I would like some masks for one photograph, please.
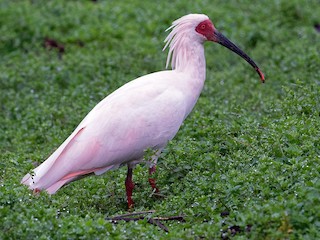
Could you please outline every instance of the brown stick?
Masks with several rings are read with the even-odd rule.
[[[157,211],[153,210],[151,210],[147,211],[136,212],[120,215],[119,215],[112,217],[107,217],[106,220],[122,220],[122,218],[124,218],[132,216],[140,215],[145,214],[154,213]],[[143,216],[142,220],[144,218]],[[138,218],[137,220],[139,220]]]
[[[175,220],[183,222],[185,222],[185,220],[183,216],[173,216],[169,217],[155,217],[153,218],[154,220],[165,221]]]
[[[160,193],[154,192],[153,191],[150,195],[150,196],[154,196],[162,198],[166,198],[166,196]]]
[[[114,223],[116,223],[118,221],[125,221],[127,222],[132,221],[136,221],[146,219],[148,219],[148,223],[155,225],[159,227],[164,230],[164,231],[169,232],[168,228],[160,221],[178,220],[177,221],[185,222],[185,220],[183,216],[177,216],[161,217],[157,217],[149,218],[146,216],[138,216],[136,215],[141,215],[146,214],[153,213],[157,212],[154,210],[150,210],[148,211],[137,212],[120,215],[115,216],[106,218],[106,220],[110,220]],[[135,217],[131,217],[133,216],[137,216]]]
[[[155,225],[159,227],[165,231],[165,232],[169,232],[168,228],[158,220],[157,220],[150,218],[148,221],[148,223]]]
[[[145,219],[145,217],[144,216],[140,216],[138,217],[126,217],[110,218],[106,218],[106,220],[109,220],[113,222],[113,223],[117,223],[117,221],[125,221],[127,222],[132,221],[136,221]]]

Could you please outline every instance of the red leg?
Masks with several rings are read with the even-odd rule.
[[[132,175],[133,171],[131,167],[130,169],[128,166],[127,178],[126,176],[125,184],[127,197],[128,209],[132,209],[134,207],[134,203],[132,199],[132,193],[134,188],[134,184],[132,179]]]
[[[151,178],[151,175],[156,171],[156,167],[155,165],[150,168],[149,169],[149,182],[153,190],[154,188],[155,190],[156,191],[154,192],[159,193],[159,190],[156,186],[156,182],[154,178]]]

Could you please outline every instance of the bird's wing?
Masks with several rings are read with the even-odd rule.
[[[26,175],[23,181],[32,188],[47,189],[51,187],[53,193],[66,182],[78,176],[92,172],[101,173],[109,169],[131,161],[141,159],[144,153],[147,148],[161,148],[165,146],[167,142],[174,137],[186,115],[186,105],[184,93],[176,86],[182,76],[173,72],[167,70],[166,74],[154,73],[135,80],[123,86],[96,105],[83,120],[75,130],[59,148],[42,164],[38,168],[34,169],[34,176]],[[52,187],[55,183],[57,187]],[[178,79],[171,79],[175,77]]]

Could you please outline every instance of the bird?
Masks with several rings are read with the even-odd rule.
[[[134,187],[133,176],[133,170],[137,163],[146,162],[149,169],[149,182],[153,191],[159,192],[154,178],[152,177],[156,170],[157,161],[162,151],[168,143],[176,135],[182,124],[194,107],[203,88],[206,77],[206,66],[204,50],[204,43],[208,41],[217,43],[236,53],[250,64],[260,76],[261,82],[265,81],[264,74],[251,58],[216,29],[209,17],[203,14],[188,14],[174,21],[166,31],[170,31],[164,41],[165,45],[163,51],[169,48],[166,64],[166,70],[152,73],[139,77],[125,84],[100,101],[85,117],[66,140],[41,164],[24,176],[21,182],[34,192],[45,191],[49,194],[53,194],[63,186],[71,182],[92,174],[101,175],[107,171],[127,165],[128,169],[125,184],[128,209],[135,207],[132,197]],[[167,70],[171,62],[171,69]]]

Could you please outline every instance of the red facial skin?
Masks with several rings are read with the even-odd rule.
[[[206,37],[208,41],[214,41],[215,43],[215,39],[213,39],[213,34],[215,30],[215,28],[212,22],[209,19],[202,22],[197,26],[195,30],[200,34]]]

